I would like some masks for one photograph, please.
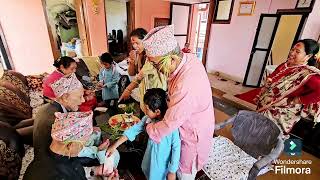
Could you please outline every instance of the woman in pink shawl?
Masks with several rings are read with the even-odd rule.
[[[58,80],[63,77],[68,77],[75,73],[76,71],[77,65],[76,61],[72,58],[65,56],[55,60],[55,61],[53,65],[56,67],[56,70],[51,73],[48,77],[44,79],[43,86],[43,95],[48,98],[53,100],[56,98],[53,90],[52,89],[51,85]]]

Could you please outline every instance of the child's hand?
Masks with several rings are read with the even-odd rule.
[[[119,176],[118,171],[119,170],[115,169],[114,170],[111,174],[107,179],[108,180],[119,180]]]
[[[176,180],[176,173],[171,173],[170,171],[167,175],[167,180]]]
[[[98,84],[97,82],[96,88],[99,89],[97,90],[102,89],[103,85],[103,84],[104,83],[100,82]]]
[[[116,147],[114,144],[112,145],[108,148],[106,152],[106,156],[109,157],[116,151]]]
[[[107,140],[106,140],[99,145],[98,149],[99,151],[106,150],[107,150],[110,144],[110,142],[108,138]]]

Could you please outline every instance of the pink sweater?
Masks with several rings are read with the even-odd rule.
[[[197,170],[200,170],[208,159],[209,153],[212,146],[211,142],[213,137],[215,121],[211,88],[207,74],[204,67],[198,59],[192,54],[184,54],[182,62],[172,75],[170,75],[168,84],[169,98],[170,100],[168,109],[163,120],[156,123],[149,124],[147,127],[147,132],[152,140],[159,142],[162,138],[178,128],[180,133],[181,143],[180,172],[191,174],[193,161],[196,157]]]

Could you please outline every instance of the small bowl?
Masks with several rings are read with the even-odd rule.
[[[119,103],[118,108],[123,109],[126,107],[126,104],[120,104]]]

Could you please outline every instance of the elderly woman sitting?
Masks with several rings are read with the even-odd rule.
[[[35,119],[33,139],[34,139],[34,159],[27,169],[24,179],[42,179],[44,178],[48,180],[55,179],[70,179],[74,180],[79,179],[86,179],[85,170],[84,172],[83,166],[96,166],[100,164],[99,160],[85,157],[78,157],[78,155],[81,150],[78,143],[70,143],[66,144],[58,140],[57,135],[53,135],[54,139],[51,138],[52,125],[54,124],[56,118],[55,114],[59,114],[77,111],[80,104],[84,101],[83,97],[84,91],[80,82],[73,76],[70,77],[64,77],[53,83],[52,86],[56,99],[54,102],[44,105],[37,115]],[[112,173],[111,178],[118,175],[116,173]],[[81,127],[85,129],[93,129],[91,124],[89,128]],[[55,125],[55,130],[52,132],[59,132]],[[73,137],[78,137],[78,134]]]
[[[268,76],[266,83],[262,88],[256,89],[240,95],[238,97],[250,95],[253,96],[257,94],[256,102],[257,106],[257,111],[263,114],[277,124],[285,134],[289,133],[293,127],[301,118],[314,117],[314,122],[320,122],[320,70],[313,66],[316,64],[315,54],[317,54],[319,50],[319,46],[317,42],[311,39],[304,39],[296,42],[290,51],[287,60],[278,66],[274,72]]]

